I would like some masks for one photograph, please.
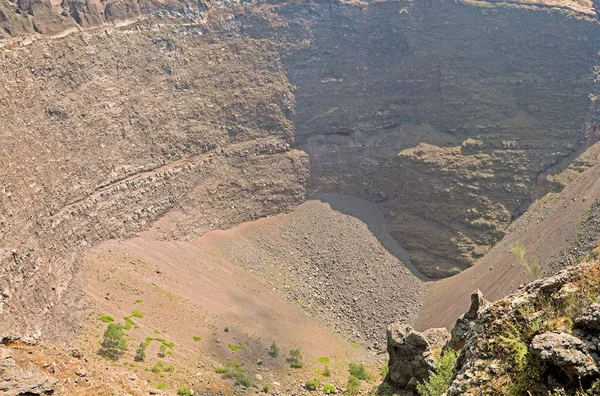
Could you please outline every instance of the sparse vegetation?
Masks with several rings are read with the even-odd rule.
[[[303,366],[302,357],[300,349],[291,349],[289,355],[291,356],[286,359],[286,361],[291,364],[289,365],[293,368],[302,368]]]
[[[349,366],[349,373],[354,376],[360,380],[364,380],[367,381],[371,378],[370,377],[366,372],[366,371],[363,365],[361,364],[350,363]]]
[[[160,358],[164,358],[166,353],[166,348],[164,344],[161,344],[159,351],[157,355]]]
[[[270,347],[270,348],[269,352],[270,356],[274,357],[274,358],[279,356],[280,352],[280,349],[275,342],[273,342]]]
[[[319,386],[319,381],[316,379],[311,379],[306,381],[305,386],[306,389],[312,391],[316,391]]]
[[[318,361],[325,364],[330,364],[330,359],[327,357],[320,357],[319,356]]]
[[[136,325],[131,318],[132,317],[125,317],[124,320],[126,322],[124,326],[125,331],[126,330],[130,330],[132,327],[136,328],[140,327]]]
[[[193,393],[191,389],[185,386],[182,386],[178,389],[177,394],[179,396],[191,396]]]
[[[106,315],[100,315],[98,319],[103,322],[105,323],[109,323],[114,322],[114,318],[110,316]]]
[[[164,382],[159,382],[161,383],[157,384],[156,388],[159,390],[166,390],[167,388],[167,384]]]
[[[243,349],[243,346],[240,342],[238,345],[232,344],[228,344],[228,347],[233,351],[238,351],[239,349]]]
[[[138,304],[142,304],[143,301],[140,299],[134,301]]]
[[[322,389],[322,392],[325,394],[333,394],[337,393],[337,391],[334,385],[330,384],[325,384]]]
[[[127,349],[127,342],[125,338],[122,325],[113,323],[110,323],[105,331],[99,352],[100,355],[108,359],[117,360],[122,356]]]
[[[137,310],[133,310],[132,312],[132,316],[136,318],[141,318],[139,319],[143,318],[143,313],[141,311]]]
[[[249,378],[246,377],[240,364],[234,361],[233,362],[229,362],[223,366],[214,369],[216,373],[221,374],[225,378],[234,379],[236,383],[242,385],[249,388],[252,384]]]
[[[355,376],[351,374],[349,377],[345,393],[347,395],[354,395],[359,393],[360,391],[360,380]]]
[[[430,375],[427,379],[421,383],[417,384],[417,391],[420,396],[440,396],[447,391],[452,375],[452,371],[456,363],[457,353],[452,350],[448,350],[441,355],[436,362],[435,368],[435,372]]]
[[[531,281],[539,279],[541,275],[541,269],[539,259],[535,259],[530,263],[526,256],[526,249],[522,242],[517,241],[510,251],[513,253],[517,260],[527,271],[529,277]]]
[[[167,373],[171,373],[175,371],[175,369],[173,365],[165,362],[166,361],[160,360],[149,370],[152,372],[162,377],[163,376]]]
[[[147,347],[147,345],[145,342],[141,342],[136,351],[136,353],[134,359],[137,362],[141,362],[145,361],[146,354],[145,351]]]

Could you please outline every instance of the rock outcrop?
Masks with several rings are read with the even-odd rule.
[[[0,347],[0,393],[7,396],[28,395],[34,396],[39,395],[48,395],[53,394],[57,384],[57,380],[48,376],[33,366],[29,366],[23,369],[18,366],[12,356],[11,349],[4,347]]]
[[[418,382],[425,380],[435,368],[435,361],[434,352],[440,353],[442,347],[448,339],[449,335],[447,329],[431,329],[422,333],[414,331],[410,326],[399,323],[394,323],[388,328],[387,335],[387,348],[389,356],[388,371],[386,380],[389,385],[397,389],[414,390]]]
[[[528,390],[532,394],[546,394],[551,391],[587,390],[595,395],[600,385],[599,352],[600,334],[598,324],[598,304],[594,302],[600,292],[600,261],[589,263],[566,269],[551,277],[530,283],[497,303],[485,303],[480,293],[473,293],[471,310],[458,320],[452,332],[453,337],[444,346],[444,350],[452,349],[459,352],[446,394],[450,396],[487,394],[492,395],[521,394]],[[400,389],[411,389],[407,380],[392,382],[398,378],[407,378],[406,372],[414,367],[419,367],[419,380],[426,380],[434,372],[435,362],[426,351],[430,350],[423,334],[414,335],[409,328],[392,326],[390,334],[400,334],[395,337],[388,337],[388,350],[391,356],[387,384]],[[397,345],[417,345],[402,349],[403,354],[398,358]],[[405,343],[408,338],[420,342]],[[412,362],[424,362],[418,366]]]
[[[291,210],[315,192],[340,192],[376,201],[383,210],[392,236],[409,251],[417,270],[429,277],[449,276],[466,268],[498,241],[511,221],[532,197],[537,174],[572,151],[595,111],[594,102],[598,23],[591,11],[546,5],[438,0],[430,2],[395,0],[364,2],[272,2],[258,7],[246,1],[176,2],[56,1],[0,1],[0,26],[5,45],[0,53],[1,158],[0,191],[0,288],[1,326],[20,335],[41,330],[44,336],[64,336],[76,330],[86,304],[81,299],[80,250],[109,238],[126,238],[144,230],[169,211],[177,213],[178,222],[159,237],[189,239],[208,231]],[[9,320],[17,314],[24,320]]]

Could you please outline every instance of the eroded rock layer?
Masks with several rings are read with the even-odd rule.
[[[390,0],[364,3],[300,2],[185,4],[137,3],[1,2],[0,21],[4,36],[0,58],[0,162],[0,238],[2,327],[17,331],[68,335],[82,311],[78,270],[80,249],[105,239],[131,236],[176,206],[182,214],[168,238],[184,238],[292,209],[314,192],[342,192],[380,203],[392,234],[409,252],[418,270],[432,277],[448,276],[467,267],[501,237],[505,228],[536,190],[535,175],[570,152],[593,117],[594,69],[597,64],[598,23],[590,10],[505,3],[438,1],[416,2]],[[107,23],[117,25],[127,20],[131,24],[118,28],[100,28]],[[80,29],[60,39],[50,39]]]

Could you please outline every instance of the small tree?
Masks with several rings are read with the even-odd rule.
[[[105,331],[99,352],[100,355],[108,359],[117,360],[122,356],[127,349],[127,344],[122,325],[113,323],[110,323]]]
[[[141,342],[136,351],[136,354],[134,360],[138,362],[142,362],[144,361],[146,356],[145,351],[148,344],[145,343],[145,342]]]
[[[301,361],[302,357],[300,350],[301,349],[293,349],[291,350],[290,351],[290,356],[286,360],[290,365],[293,368],[302,368],[303,366],[303,362]]]
[[[273,342],[270,347],[270,349],[269,354],[273,357],[278,357],[280,352],[280,349],[275,342]]]

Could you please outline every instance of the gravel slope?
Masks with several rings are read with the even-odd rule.
[[[421,302],[422,282],[396,256],[408,259],[406,253],[389,236],[377,206],[362,199],[336,194],[326,194],[303,204],[292,213],[241,225],[229,231],[216,231],[206,235],[201,239],[209,239],[230,260],[239,264],[263,278],[288,300],[301,306],[310,314],[357,342],[370,348],[379,349],[384,346],[385,329],[388,324],[398,320],[411,322]]]

